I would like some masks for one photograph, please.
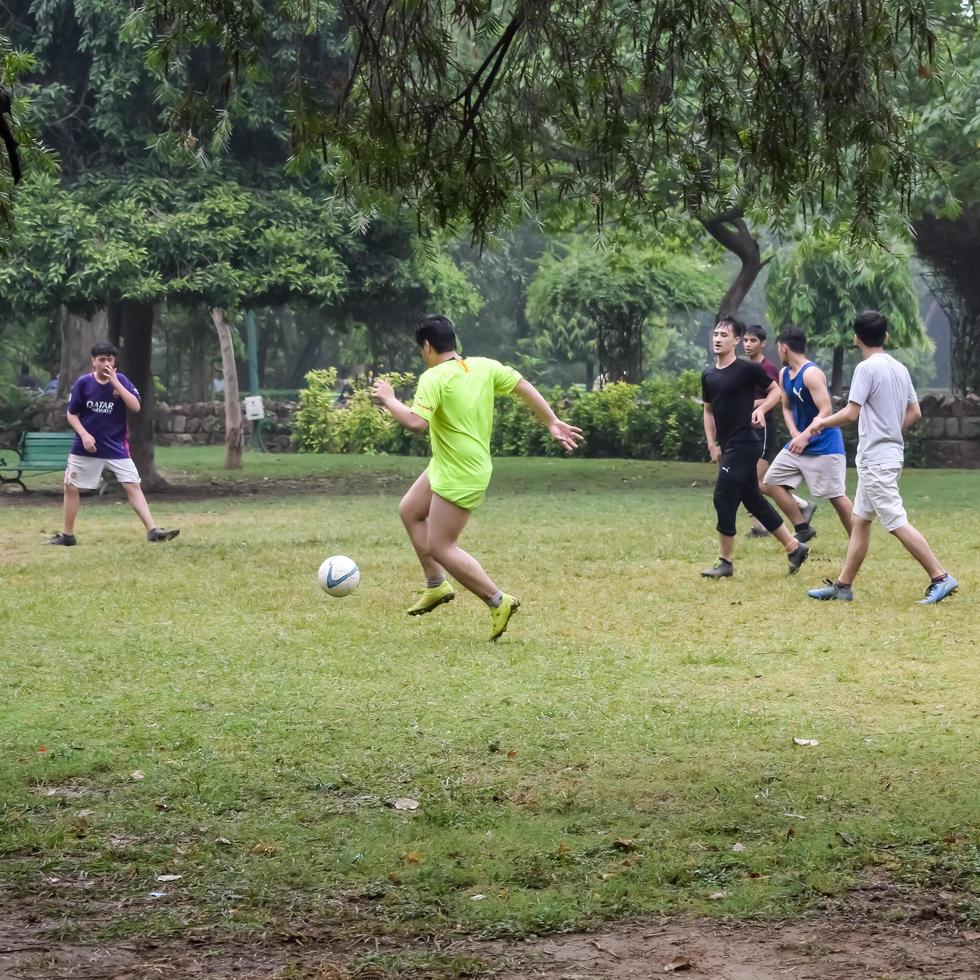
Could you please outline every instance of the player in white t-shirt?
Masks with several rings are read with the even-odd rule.
[[[909,523],[898,488],[898,482],[904,463],[904,431],[921,418],[921,410],[908,370],[883,350],[888,328],[888,321],[880,312],[868,310],[860,314],[853,324],[856,343],[863,358],[854,371],[846,407],[827,417],[817,417],[806,430],[791,441],[790,450],[797,453],[803,452],[811,438],[825,429],[857,421],[859,436],[856,463],[859,480],[853,506],[852,527],[845,561],[838,578],[808,592],[811,598],[822,600],[853,600],[852,584],[868,552],[871,526],[876,516],[888,532],[896,537],[930,576],[931,581],[920,604],[936,604],[956,590],[958,583],[940,564],[924,536]]]

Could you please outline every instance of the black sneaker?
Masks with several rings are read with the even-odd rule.
[[[162,542],[169,541],[177,537],[180,533],[179,529],[169,529],[156,527],[147,532],[147,540],[150,542]]]
[[[806,528],[796,529],[794,532],[794,536],[802,543],[808,542],[816,536],[817,532],[814,528],[807,526]]]
[[[77,542],[74,534],[69,534],[62,532],[60,532],[49,539],[45,543],[49,545],[66,546],[75,546]]]
[[[720,559],[713,567],[706,569],[701,572],[702,577],[715,579],[725,577],[731,577],[733,574],[733,564],[729,562]]]
[[[787,555],[787,558],[789,567],[788,574],[792,575],[797,573],[807,558],[810,550],[808,545],[801,542],[795,551]]]

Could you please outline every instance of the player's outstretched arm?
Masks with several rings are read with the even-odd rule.
[[[782,396],[780,386],[775,382],[771,382],[767,390],[766,397],[758,404],[753,413],[752,421],[754,425],[761,427],[766,424],[766,416],[780,401]]]
[[[412,431],[423,432],[428,428],[428,421],[418,415],[396,397],[390,383],[384,379],[379,379],[372,385],[370,393],[373,400],[387,409],[399,424]]]
[[[549,431],[553,438],[569,451],[573,451],[582,439],[582,430],[559,419],[546,400],[528,380],[522,379],[514,389],[534,415]]]

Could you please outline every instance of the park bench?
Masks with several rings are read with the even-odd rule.
[[[26,472],[44,472],[65,471],[75,432],[27,432],[22,435],[17,450],[0,450],[0,483],[18,483],[25,492],[29,491],[22,478]],[[17,459],[13,460],[15,454]]]

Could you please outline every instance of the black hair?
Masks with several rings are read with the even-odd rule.
[[[744,336],[745,330],[745,326],[743,322],[732,316],[721,316],[717,318],[715,326],[719,326],[726,323],[730,328],[734,337],[738,339]]]
[[[788,347],[790,351],[800,354],[804,354],[806,350],[806,336],[804,332],[800,327],[793,325],[787,325],[782,328],[777,337],[777,343],[781,343]]]
[[[866,347],[873,348],[883,347],[888,328],[887,318],[879,312],[874,310],[865,310],[856,317],[853,324],[853,331],[858,338]]]
[[[94,357],[110,355],[118,358],[119,351],[116,346],[107,341],[99,341],[92,346],[91,351],[91,356]]]
[[[760,324],[753,324],[745,326],[744,335],[757,337],[761,341],[765,341],[767,338],[767,334],[765,328]]]
[[[415,341],[421,347],[427,340],[435,352],[441,354],[456,350],[456,335],[454,325],[448,317],[437,314],[428,314],[421,319],[415,331]]]

